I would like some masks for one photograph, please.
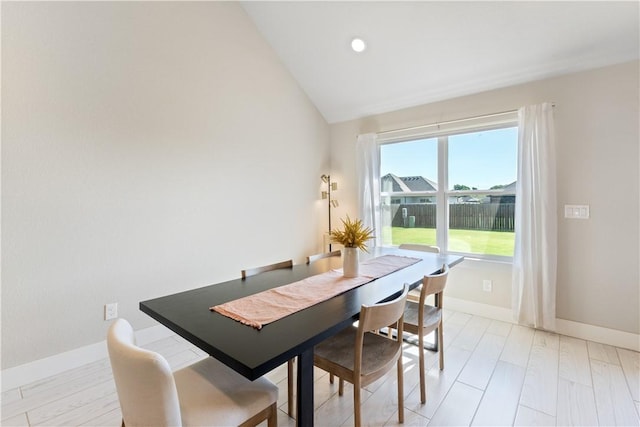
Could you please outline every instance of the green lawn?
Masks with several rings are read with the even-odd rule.
[[[449,232],[449,250],[462,252],[506,256],[513,256],[514,241],[515,235],[513,232],[480,231],[474,230],[461,230],[451,229]],[[414,228],[392,227],[391,229],[387,228],[383,230],[383,241],[388,242],[390,233],[392,245],[398,245],[402,243],[417,243],[435,245],[436,241],[435,229],[431,228]]]

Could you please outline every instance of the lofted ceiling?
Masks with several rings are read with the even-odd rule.
[[[639,59],[639,2],[589,1],[552,2],[540,1],[523,2],[395,1],[387,2],[259,1],[242,3],[243,7],[294,77],[329,123],[334,123],[554,76]],[[366,41],[367,48],[362,54],[352,51],[349,44],[355,36]]]

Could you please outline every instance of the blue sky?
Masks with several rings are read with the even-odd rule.
[[[449,186],[456,184],[466,185],[473,188],[486,189],[498,184],[508,184],[516,180],[517,160],[517,127],[450,136],[449,141]],[[437,137],[415,141],[383,145],[381,149],[381,176],[390,173],[400,176],[409,176],[420,175],[437,182]]]

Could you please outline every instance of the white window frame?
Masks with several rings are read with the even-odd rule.
[[[516,110],[479,117],[454,121],[444,124],[437,124],[386,132],[378,135],[378,151],[384,145],[427,139],[437,138],[437,149],[438,191],[411,192],[412,196],[436,197],[436,243],[444,252],[462,255],[471,258],[511,262],[514,256],[506,256],[450,251],[448,243],[449,217],[449,197],[478,194],[487,195],[494,194],[518,196],[514,193],[505,193],[501,190],[449,190],[448,173],[449,162],[448,153],[448,137],[461,134],[508,128],[518,126],[518,119]],[[381,200],[387,197],[404,197],[407,193],[397,192],[380,192]]]

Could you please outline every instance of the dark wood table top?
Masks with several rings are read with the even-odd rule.
[[[401,290],[404,283],[413,283],[420,280],[423,275],[435,272],[445,263],[452,266],[462,261],[464,257],[377,247],[371,254],[361,254],[361,261],[367,258],[389,254],[401,255],[422,258],[421,262],[378,279],[267,325],[258,330],[211,311],[209,307],[303,279],[341,266],[341,259],[337,257],[325,258],[310,264],[295,265],[291,268],[271,271],[244,279],[238,279],[140,302],[141,310],[179,335],[249,379],[254,380],[351,324],[358,316],[362,304],[371,304],[395,297]]]

